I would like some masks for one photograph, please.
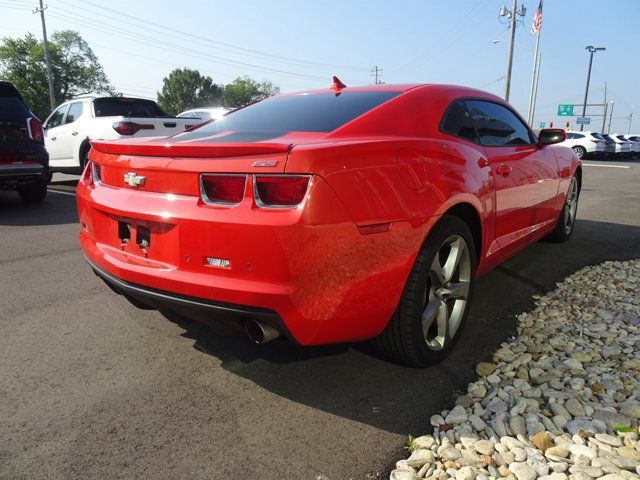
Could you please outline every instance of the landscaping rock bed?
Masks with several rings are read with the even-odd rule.
[[[408,448],[411,453],[407,459],[399,461],[389,477],[393,480],[414,480],[418,478],[469,480],[483,480],[506,477],[513,480],[556,479],[588,480],[599,477],[607,480],[640,479],[640,260],[607,263],[584,268],[558,284],[555,291],[536,299],[536,309],[518,316],[517,337],[506,343],[493,355],[493,361],[476,365],[479,380],[468,385],[467,393],[457,398],[451,409],[432,416],[433,434],[409,439]]]

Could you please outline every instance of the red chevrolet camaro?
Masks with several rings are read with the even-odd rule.
[[[81,246],[91,267],[107,284],[138,307],[160,309],[214,323],[225,322],[241,326],[253,340],[262,343],[281,336],[304,346],[371,339],[390,358],[409,365],[424,366],[444,358],[460,335],[471,300],[475,279],[541,237],[565,242],[572,235],[581,183],[581,164],[570,149],[551,145],[565,140],[565,131],[548,129],[536,136],[513,108],[498,97],[475,89],[444,85],[388,85],[347,88],[336,80],[330,89],[277,96],[241,108],[216,121],[197,126],[172,137],[93,142],[89,163],[77,188]]]

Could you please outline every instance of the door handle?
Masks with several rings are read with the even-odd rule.
[[[511,173],[511,169],[508,165],[504,164],[501,164],[496,170],[498,174],[505,176],[509,175],[510,171]]]
[[[56,137],[51,137],[50,140],[52,141],[56,141]]]
[[[78,131],[75,131],[71,133],[71,135],[76,136],[78,133]]]

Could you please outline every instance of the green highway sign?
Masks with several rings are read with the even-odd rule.
[[[572,116],[573,114],[573,109],[574,105],[572,104],[561,104],[559,105],[558,106],[557,115],[560,116]]]

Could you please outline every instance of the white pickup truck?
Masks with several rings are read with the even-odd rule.
[[[45,145],[49,155],[49,163],[51,171],[74,173],[80,173],[86,164],[86,159],[90,149],[90,140],[104,140],[128,138],[167,136],[178,133],[201,122],[193,119],[170,117],[153,101],[144,99],[121,97],[88,97],[68,101],[59,106],[47,119],[43,125],[45,134]]]

